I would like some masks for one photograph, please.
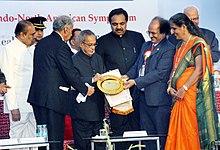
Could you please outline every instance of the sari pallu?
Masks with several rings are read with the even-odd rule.
[[[202,50],[203,66],[203,72],[202,79],[198,82],[191,86],[185,94],[183,99],[176,101],[172,110],[171,115],[169,130],[166,145],[166,150],[190,150],[209,149],[211,142],[216,140],[219,137],[217,124],[218,122],[215,99],[215,93],[213,87],[213,82],[211,81],[212,73],[212,65],[210,53],[208,49],[203,45],[206,45],[204,41],[198,38],[197,39],[191,40],[189,42],[184,48],[183,56],[180,61],[171,82],[171,86],[177,90],[181,88],[195,69],[195,60],[193,55],[198,46],[201,46]]]
[[[212,59],[210,53],[209,47],[202,45],[204,51],[202,51],[203,61],[203,74],[202,78],[197,87],[197,97],[196,101],[197,109],[197,116],[199,129],[200,139],[200,144],[202,149],[210,149],[214,145],[214,141],[220,138],[220,126],[218,121],[218,117],[217,110],[214,83],[213,70]],[[202,42],[199,40],[195,42],[197,43]]]

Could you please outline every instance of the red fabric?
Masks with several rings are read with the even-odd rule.
[[[216,100],[218,113],[220,114],[220,91],[216,91]]]
[[[73,140],[72,124],[71,117],[69,115],[66,115],[65,120],[65,127],[64,136],[64,140]]]
[[[9,114],[4,114],[4,100],[0,100],[0,139],[8,139],[9,137],[9,127],[10,123],[9,118]]]

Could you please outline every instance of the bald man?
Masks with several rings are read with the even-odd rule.
[[[216,37],[214,32],[210,30],[204,28],[200,28],[201,32],[204,37],[204,38],[206,41],[210,46],[212,58],[213,62],[218,62],[220,58],[220,54],[219,45],[218,39]],[[197,26],[199,27],[199,11],[197,7],[193,6],[189,6],[184,9],[184,14],[186,14],[191,21]],[[168,39],[169,41],[175,45],[177,45],[179,41],[177,40],[174,34],[172,34]]]
[[[2,72],[6,75],[7,84],[13,87],[7,91],[6,95],[5,93],[5,98],[7,109],[10,113],[10,129],[9,134],[10,138],[26,138],[35,137],[36,127],[35,129],[36,123],[33,111],[31,106],[27,102],[28,94],[31,83],[33,68],[33,50],[29,47],[34,44],[35,40],[35,30],[34,25],[30,22],[25,20],[21,20],[23,21],[18,22],[15,28],[15,40],[10,43],[3,48],[2,53]]]

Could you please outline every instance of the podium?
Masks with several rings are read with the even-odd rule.
[[[117,142],[125,142],[138,141],[139,145],[141,145],[141,141],[156,141],[157,149],[158,150],[160,150],[160,145],[159,136],[155,136],[157,135],[153,136],[148,136],[132,137],[126,137],[120,136],[114,137],[110,137],[110,141],[113,145],[113,150],[114,150],[115,144]],[[104,137],[93,137],[88,139],[91,141],[91,150],[95,150],[95,143],[106,143],[107,141],[108,140]],[[139,146],[139,150],[141,150],[141,146]]]
[[[1,145],[0,144],[0,148],[1,150],[8,149],[14,149],[23,148],[27,148],[42,147],[47,147],[48,150],[49,148],[49,143],[47,142],[42,142],[40,143],[29,143],[15,144]]]
[[[0,149],[11,149],[28,148],[45,147],[49,150],[49,142],[43,137],[38,137],[34,138],[25,138],[15,139],[17,138],[13,139],[1,139],[0,142]]]

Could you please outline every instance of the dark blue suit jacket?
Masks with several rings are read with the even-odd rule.
[[[218,39],[216,37],[214,32],[210,30],[204,28],[200,28],[204,37],[206,41],[210,46],[211,53],[213,62],[218,62],[219,58],[220,60],[220,55],[219,44]]]
[[[155,46],[151,54],[147,60],[146,59],[145,74],[143,77],[139,77],[139,71],[144,61],[144,52],[151,49],[153,42],[149,41],[143,44],[140,55],[139,56],[135,64],[127,73],[128,77],[132,79],[135,79],[136,85],[139,90],[143,88],[144,88],[145,98],[147,105],[152,106],[172,105],[171,104],[171,98],[167,93],[166,91],[168,86],[167,82],[169,79],[170,73],[172,69],[173,59],[175,51],[175,47],[165,38],[159,43]]]

